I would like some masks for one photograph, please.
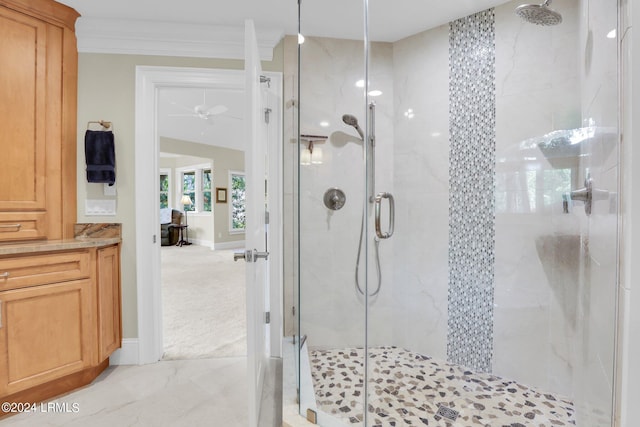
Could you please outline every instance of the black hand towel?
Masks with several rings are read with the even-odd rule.
[[[114,136],[112,131],[97,131],[87,130],[85,136],[85,150],[87,181],[91,183],[108,183],[111,187],[115,182],[115,157]]]

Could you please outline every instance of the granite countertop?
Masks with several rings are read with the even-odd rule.
[[[121,242],[121,238],[83,238],[63,240],[53,240],[26,242],[11,244],[4,244],[0,245],[0,255],[8,255],[68,250],[96,247],[102,247],[116,244]]]
[[[121,224],[76,224],[74,228],[75,238],[62,240],[42,240],[27,242],[0,244],[0,255],[10,255],[69,250],[97,247],[103,247],[115,244],[121,243]]]

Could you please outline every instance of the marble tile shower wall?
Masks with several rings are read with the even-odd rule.
[[[562,214],[562,194],[553,190],[559,181],[565,191],[577,185],[578,179],[573,176],[573,182],[566,181],[570,173],[574,175],[578,172],[578,156],[555,158],[550,162],[537,146],[536,139],[555,130],[581,128],[578,34],[579,13],[577,0],[553,3],[553,8],[563,15],[562,25],[546,27],[525,23],[513,13],[519,2],[511,2],[496,9],[496,249],[493,370],[496,374],[571,396],[574,365],[573,343],[577,333],[577,298],[579,290],[580,239],[577,224],[579,213],[577,204],[570,214]]]
[[[341,121],[342,114],[353,114],[358,120],[361,128],[365,128],[365,110],[363,100],[363,89],[356,86],[356,82],[363,79],[364,50],[361,42],[326,38],[307,37],[301,48],[302,60],[300,98],[300,132],[305,134],[330,136],[326,142],[316,144],[323,152],[323,163],[302,166],[300,179],[301,253],[301,333],[308,336],[309,346],[321,347],[362,346],[364,342],[364,298],[355,290],[354,275],[365,190],[363,146],[355,130]],[[393,159],[393,122],[392,45],[384,43],[375,43],[372,48],[370,86],[383,92],[377,99],[376,191],[392,191]],[[379,295],[372,300],[372,313],[369,320],[373,341],[391,342],[392,293],[393,241],[380,243],[380,257],[384,284]],[[323,205],[323,196],[326,190],[335,186],[346,193],[346,204],[341,210],[331,211]],[[373,258],[369,258],[370,286],[375,286],[376,275]],[[362,271],[360,278],[363,288],[366,279]],[[321,121],[329,122],[328,128],[320,126]]]
[[[394,298],[393,336],[395,345],[446,360],[447,334],[447,300],[449,201],[449,88],[449,26],[445,25],[404,39],[394,43],[393,55],[396,116],[394,138],[394,189],[396,197],[396,232],[394,236],[394,253],[396,269],[393,276]],[[412,118],[404,115],[410,110],[416,115]]]

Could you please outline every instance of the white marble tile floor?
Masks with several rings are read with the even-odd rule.
[[[162,427],[242,427],[248,425],[247,410],[247,370],[245,357],[164,361],[144,366],[124,366],[110,367],[90,385],[52,401],[63,411],[48,410],[46,405],[33,412],[19,414],[0,421],[0,426],[25,427],[59,427],[108,427],[119,426]]]

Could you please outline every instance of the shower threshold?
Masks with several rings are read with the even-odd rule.
[[[368,425],[377,427],[396,426],[490,427],[559,426],[576,426],[574,404],[568,399],[549,393],[544,393],[524,385],[489,374],[473,372],[460,366],[394,347],[377,347],[369,349],[369,384]],[[310,367],[317,407],[353,427],[363,425],[363,361],[364,349],[353,349],[309,350]]]

